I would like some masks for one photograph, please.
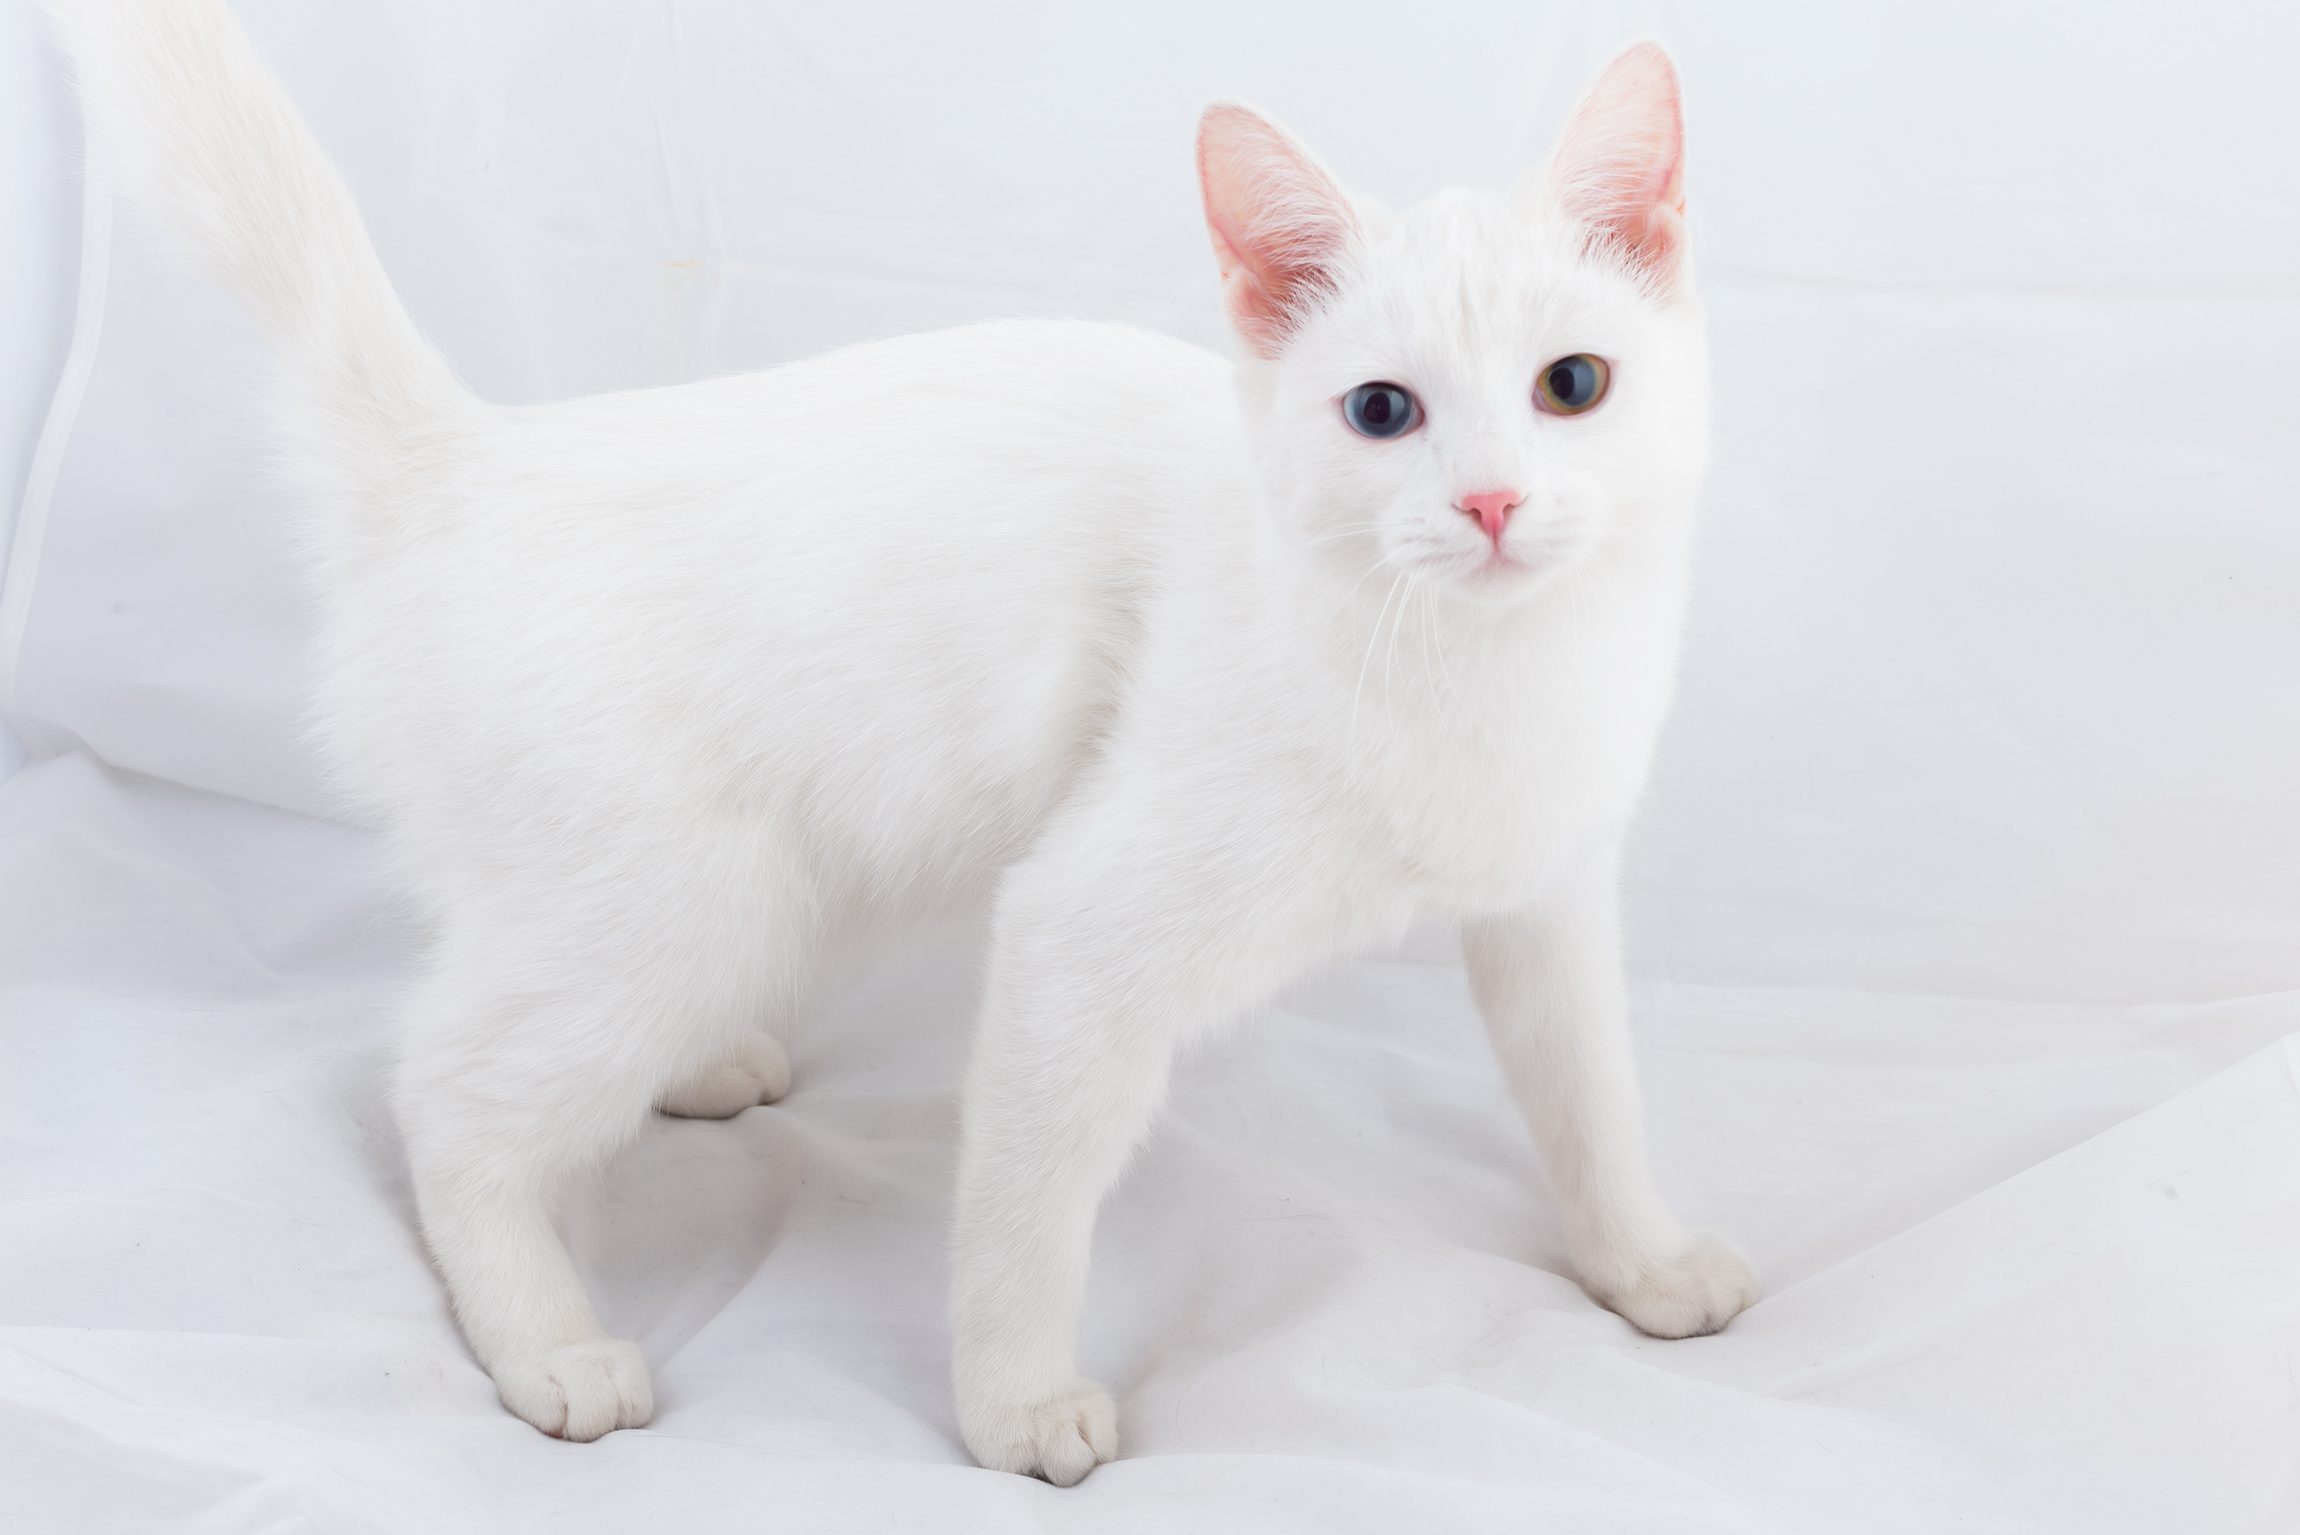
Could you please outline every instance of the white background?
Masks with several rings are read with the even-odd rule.
[[[1635,850],[1631,930],[1665,1181],[1752,1250],[1772,1294],[1720,1340],[1643,1344],[1560,1280],[1552,1221],[1445,962],[1362,965],[1326,978],[1190,1071],[1169,1129],[1108,1213],[1088,1354],[1120,1390],[1130,1457],[1067,1496],[962,1470],[936,1372],[949,1087],[965,1028],[963,932],[870,956],[798,1043],[800,1095],[730,1126],[668,1126],[573,1220],[609,1312],[657,1358],[663,1418],[588,1452],[547,1444],[490,1409],[412,1246],[379,1089],[382,1014],[409,941],[297,739],[304,631],[285,531],[252,431],[253,340],[231,307],[97,204],[82,244],[75,123],[29,6],[0,19],[0,470],[24,485],[0,598],[0,707],[37,761],[0,791],[0,1058],[9,1240],[0,1245],[0,1409],[57,1528],[246,1528],[286,1508],[395,1529],[684,1509],[829,1528],[1175,1527],[1652,1528],[2290,1528],[2300,1517],[2300,1113],[2280,1042],[2300,1024],[2300,478],[2297,14],[2285,6],[1893,4],[800,7],[738,3],[264,4],[249,25],[348,172],[408,305],[483,394],[523,402],[768,365],[852,340],[1003,313],[1115,317],[1218,343],[1188,147],[1198,106],[1231,95],[1272,110],[1366,195],[1402,202],[1457,181],[1497,186],[1535,166],[1579,84],[1630,36],[1662,36],[1685,72],[1698,255],[1715,328],[1717,443],[1682,699]]]

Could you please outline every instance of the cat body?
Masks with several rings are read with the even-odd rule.
[[[1435,916],[1462,920],[1473,988],[1552,1174],[1583,1283],[1642,1328],[1671,1336],[1719,1327],[1754,1294],[1745,1263],[1674,1221],[1646,1174],[1621,995],[1613,866],[1670,694],[1706,411],[1702,322],[1684,250],[1676,75],[1650,44],[1625,53],[1584,101],[1548,174],[1508,200],[1454,194],[1397,216],[1351,200],[1285,135],[1242,107],[1208,112],[1199,165],[1240,361],[1116,325],[1014,321],[874,343],[752,376],[515,410],[470,397],[397,306],[344,189],[217,0],[72,0],[57,7],[93,125],[122,158],[132,194],[250,301],[282,357],[281,437],[301,490],[321,626],[319,732],[335,776],[373,819],[438,937],[404,1014],[396,1095],[424,1225],[469,1341],[515,1413],[575,1440],[648,1420],[653,1389],[635,1348],[603,1334],[552,1223],[559,1190],[636,1135],[652,1111],[723,1115],[782,1094],[789,1070],[774,1039],[833,939],[895,915],[990,900],[994,934],[965,1106],[951,1313],[961,1431],[982,1463],[1071,1483],[1116,1451],[1112,1402],[1070,1364],[1094,1210],[1157,1109],[1175,1049],[1242,1014],[1306,969]]]

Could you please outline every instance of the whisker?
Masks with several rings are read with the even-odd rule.
[[[1363,587],[1366,581],[1384,567],[1384,562],[1377,557],[1360,576],[1344,600],[1343,606],[1347,608],[1355,599],[1359,590]]]
[[[1352,751],[1356,749],[1360,706],[1372,655],[1379,638],[1383,622],[1406,574],[1402,569],[1397,574],[1380,610],[1361,664],[1360,676],[1354,693],[1349,734]]]
[[[1438,677],[1430,681],[1432,699],[1436,701],[1441,682],[1445,693],[1457,706],[1462,703],[1450,676],[1442,628],[1439,622],[1438,601],[1433,592],[1431,601],[1423,607],[1423,622],[1425,678],[1429,675],[1434,653]],[[1442,720],[1450,726],[1456,723],[1456,713],[1440,702],[1436,705]]]
[[[1392,631],[1389,658],[1385,660],[1384,689],[1389,698],[1392,727],[1390,738],[1393,743],[1408,723],[1390,687],[1390,672],[1402,640],[1408,611],[1423,588],[1419,581],[1409,569],[1403,598]]]
[[[1466,706],[1454,684],[1450,674],[1450,663],[1447,649],[1443,643],[1443,634],[1440,630],[1436,644],[1439,669],[1447,692],[1457,705]]]
[[[1399,606],[1397,623],[1392,627],[1391,642],[1385,656],[1383,693],[1392,700],[1391,711],[1393,719],[1392,740],[1401,723],[1397,716],[1401,713],[1395,706],[1391,679],[1397,648],[1403,629],[1407,612],[1411,607],[1416,595],[1417,583],[1409,579],[1404,587],[1405,599]]]
[[[1376,522],[1366,522],[1333,529],[1315,538],[1305,541],[1303,548],[1315,548],[1330,543],[1356,537],[1368,532],[1378,530],[1380,524]]]

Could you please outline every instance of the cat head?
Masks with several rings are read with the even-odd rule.
[[[1704,342],[1684,227],[1683,137],[1677,72],[1662,48],[1641,42],[1601,73],[1573,113],[1547,169],[1507,197],[1454,192],[1396,215],[1350,197],[1295,139],[1249,108],[1218,104],[1203,115],[1197,148],[1201,187],[1230,322],[1242,343],[1241,388],[1251,449],[1282,538],[1343,581],[1385,567],[1480,601],[1517,602],[1612,538],[1629,539],[1684,518],[1703,455],[1706,410]]]

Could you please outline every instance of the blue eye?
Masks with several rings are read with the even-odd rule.
[[[1552,414],[1575,415],[1591,409],[1603,399],[1609,387],[1609,368],[1603,360],[1587,354],[1575,354],[1550,363],[1540,374],[1535,385],[1538,407]]]
[[[1342,398],[1342,407],[1346,421],[1359,435],[1372,439],[1396,438],[1412,430],[1420,422],[1421,410],[1416,398],[1401,386],[1384,381],[1358,385]]]

